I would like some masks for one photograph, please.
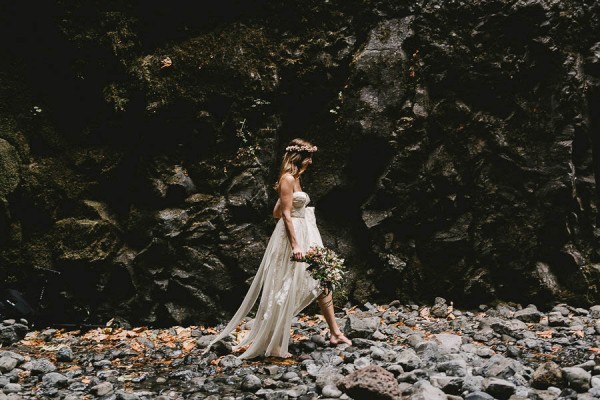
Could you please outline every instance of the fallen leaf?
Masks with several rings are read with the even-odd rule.
[[[187,328],[179,327],[176,329],[177,333],[177,337],[181,339],[185,338],[189,338],[191,335],[191,329]]]
[[[358,306],[354,305],[356,306],[353,306],[346,311],[347,314],[351,314],[356,313],[357,310],[356,310]]]
[[[133,340],[130,344],[130,348],[135,351],[138,352],[143,352],[145,348],[145,346],[136,340]]]
[[[192,339],[191,339],[184,342],[182,348],[184,351],[188,352],[195,348],[197,343],[196,340]]]
[[[542,331],[538,331],[537,330],[536,335],[543,338],[552,338],[554,331],[555,330],[549,329],[551,330]]]
[[[299,364],[299,363],[292,358],[282,358],[284,359],[277,357],[269,357],[265,360],[273,364],[280,365],[286,365],[286,366]]]

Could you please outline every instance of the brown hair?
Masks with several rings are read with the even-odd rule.
[[[299,151],[295,150],[291,151],[286,151],[283,156],[279,174],[277,181],[274,186],[275,190],[279,190],[281,178],[284,174],[289,173],[297,179],[304,171],[302,169],[302,164],[305,159],[312,156],[312,152],[304,150]],[[296,138],[291,140],[286,147],[295,146],[310,148],[315,147],[309,142],[300,138]]]

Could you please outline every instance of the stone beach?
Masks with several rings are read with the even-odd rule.
[[[386,305],[366,304],[345,309],[336,315],[347,336],[353,340],[353,346],[328,347],[327,326],[321,316],[301,314],[294,320],[290,359],[272,358],[241,360],[231,353],[231,344],[250,327],[251,321],[245,321],[230,339],[218,343],[207,353],[204,348],[221,326],[215,328],[199,326],[152,329],[147,327],[109,326],[87,331],[67,331],[51,328],[28,332],[19,342],[5,342],[0,352],[0,399],[114,399],[118,400],[173,399],[387,399],[516,400],[591,399],[600,398],[600,304],[586,309],[560,304],[542,312],[533,305],[523,306],[505,303],[490,306],[482,305],[476,310],[458,310],[439,297],[433,306],[406,305],[396,301]],[[6,333],[16,326],[20,332],[28,321],[5,320],[0,329]]]

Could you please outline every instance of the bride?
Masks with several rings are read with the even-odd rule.
[[[255,318],[250,330],[233,351],[246,349],[238,358],[249,358],[264,356],[291,357],[288,348],[292,318],[316,299],[330,330],[330,344],[335,345],[345,343],[351,345],[351,341],[342,333],[335,319],[331,291],[325,294],[319,285],[306,270],[306,263],[291,260],[300,260],[311,245],[323,245],[316,223],[313,207],[306,207],[310,200],[309,195],[300,188],[300,177],[312,163],[312,155],[318,148],[305,140],[297,138],[292,140],[285,149],[278,180],[274,187],[280,194],[272,215],[278,220],[253,281],[240,307],[227,326],[210,344],[208,348],[231,333],[253,307],[262,290],[261,298]]]

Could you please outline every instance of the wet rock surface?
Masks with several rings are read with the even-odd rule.
[[[167,329],[151,329],[144,327],[129,329],[107,327],[84,332],[51,329],[29,332],[24,339],[0,350],[0,398],[23,399],[121,399],[125,400],[168,399],[327,399],[478,400],[569,399],[582,400],[600,398],[600,320],[584,309],[562,304],[547,312],[539,311],[540,322],[510,325],[513,316],[526,308],[504,303],[493,307],[482,306],[476,310],[449,310],[444,318],[432,316],[433,307],[403,304],[394,301],[393,305],[368,305],[346,309],[336,315],[338,322],[364,320],[367,326],[372,317],[385,321],[384,315],[396,317],[393,323],[380,322],[376,331],[353,338],[353,346],[328,347],[326,324],[321,316],[300,315],[294,320],[290,359],[270,358],[240,360],[230,353],[232,343],[246,333],[246,322],[219,346],[203,354],[207,342],[214,337],[215,329],[202,326],[174,327]],[[565,320],[566,326],[549,326],[548,314],[559,311]],[[504,322],[514,330],[497,332],[490,328],[490,321]]]

